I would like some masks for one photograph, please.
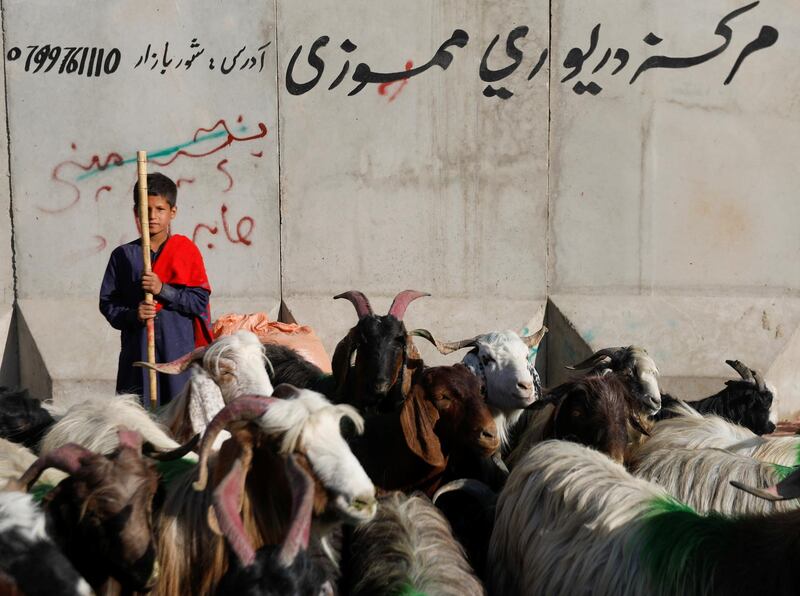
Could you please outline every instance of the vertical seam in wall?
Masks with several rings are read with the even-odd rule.
[[[547,174],[546,197],[546,221],[545,238],[546,242],[545,259],[545,277],[546,285],[545,308],[544,318],[546,319],[549,309],[547,308],[550,297],[550,286],[551,282],[550,275],[551,258],[550,251],[551,229],[551,221],[550,217],[551,209],[551,125],[552,79],[552,57],[553,53],[552,32],[552,4],[553,0],[549,0],[548,5],[548,88],[547,99],[548,103],[547,142]],[[544,343],[546,348],[545,357],[545,367],[548,367],[550,352],[549,341]]]
[[[278,187],[279,233],[278,237],[279,241],[279,297],[282,303],[284,299],[283,283],[284,273],[283,246],[283,222],[282,199],[282,157],[281,153],[280,98],[281,94],[280,83],[279,45],[278,34],[279,25],[278,14],[279,0],[275,0],[275,19],[274,23],[275,37],[276,89],[276,124],[275,122],[278,160]]]
[[[15,246],[15,233],[13,211],[13,195],[11,181],[11,147],[10,132],[8,112],[8,83],[7,79],[5,59],[3,59],[3,68],[4,94],[7,146],[7,158],[8,175],[9,209],[8,213],[10,224],[11,236],[10,240],[11,244],[11,251],[13,290],[13,301],[15,305],[18,297],[18,287],[17,270]],[[2,20],[2,41],[3,55],[5,55],[6,37],[5,7],[0,0],[0,20]]]

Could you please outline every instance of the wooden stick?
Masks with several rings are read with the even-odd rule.
[[[152,273],[150,244],[147,176],[147,151],[137,151],[138,179],[139,217],[141,231],[143,259],[144,265],[144,273]],[[155,365],[155,350],[154,319],[148,319],[146,324],[147,332],[147,362]],[[150,395],[150,406],[152,411],[156,410],[158,396],[157,387],[157,374],[155,370],[149,369]],[[145,302],[153,304],[153,293],[145,292]]]

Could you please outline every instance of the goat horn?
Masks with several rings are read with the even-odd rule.
[[[613,359],[622,348],[617,347],[615,348],[605,348],[598,351],[591,355],[590,357],[579,363],[571,366],[566,366],[567,369],[571,370],[575,370],[591,368],[602,360],[607,357]]]
[[[433,344],[441,354],[446,355],[463,348],[475,346],[479,336],[455,342],[438,342],[427,329],[415,329],[410,332],[409,335],[414,336],[423,337]]]
[[[767,391],[765,381],[763,377],[759,371],[751,369],[757,388],[761,392]]]
[[[244,567],[251,565],[255,559],[255,549],[246,535],[240,513],[244,471],[240,460],[236,459],[230,470],[213,492],[212,502],[219,529],[226,538],[231,548]]]
[[[25,472],[20,478],[18,482],[25,490],[29,490],[43,472],[48,468],[53,467],[71,475],[75,474],[82,466],[81,460],[85,457],[94,455],[94,453],[83,447],[74,443],[68,443],[39,457]]]
[[[176,375],[185,371],[193,362],[202,358],[208,346],[203,346],[192,351],[170,362],[153,364],[140,361],[134,362],[134,366],[151,369],[165,374]]]
[[[402,320],[407,307],[409,303],[416,299],[421,297],[430,296],[430,294],[413,290],[404,290],[395,297],[389,310],[388,315],[393,315],[397,320]]]
[[[475,497],[487,507],[494,506],[496,503],[498,495],[485,484],[475,479],[461,478],[450,482],[440,487],[433,496],[432,501],[435,505],[438,498],[447,493],[458,491],[463,491]]]
[[[745,381],[754,384],[756,384],[753,374],[750,369],[741,362],[737,360],[726,360],[725,362],[737,372],[741,377]]]
[[[143,447],[143,452],[146,456],[158,461],[173,461],[181,458],[196,448],[200,439],[200,433],[193,436],[189,441],[179,447],[172,450],[161,452],[150,442],[146,442]]]
[[[198,466],[198,479],[193,484],[194,490],[199,491],[205,490],[207,483],[208,471],[207,466],[209,454],[216,438],[220,432],[233,422],[245,420],[252,420],[264,415],[275,400],[271,398],[260,397],[252,396],[243,396],[235,399],[220,410],[208,425],[201,442]]]
[[[295,462],[294,457],[290,455],[286,461],[286,467],[287,475],[292,492],[292,519],[289,530],[278,555],[280,563],[286,568],[291,566],[300,550],[308,549],[313,501],[313,482],[310,476]]]
[[[795,471],[778,483],[765,489],[750,487],[737,481],[730,481],[731,485],[761,498],[771,501],[779,501],[800,498],[800,469],[795,468]]]
[[[334,296],[334,299],[344,298],[348,300],[353,304],[360,319],[366,316],[374,315],[372,308],[368,299],[362,292],[356,290],[352,290]]]
[[[531,335],[525,336],[520,336],[520,337],[527,347],[532,348],[538,346],[542,340],[544,336],[548,331],[547,327],[543,325],[540,330],[535,333]]]

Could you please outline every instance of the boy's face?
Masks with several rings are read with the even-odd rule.
[[[166,199],[159,195],[148,195],[149,227],[149,232],[151,237],[158,235],[166,235],[169,230],[171,222],[176,217],[177,207],[171,207]],[[138,208],[135,208],[136,216],[138,220]]]

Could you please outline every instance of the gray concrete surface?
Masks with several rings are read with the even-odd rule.
[[[662,369],[664,388],[691,398],[712,392],[729,376],[723,359],[735,357],[762,369],[779,390],[779,410],[785,415],[800,411],[800,265],[799,173],[793,162],[800,149],[800,74],[794,66],[800,45],[800,17],[790,3],[763,2],[730,20],[731,41],[713,33],[724,16],[743,6],[722,0],[658,4],[635,0],[590,5],[551,0],[404,2],[249,2],[235,4],[204,0],[130,2],[2,0],[10,147],[2,133],[2,155],[10,156],[10,191],[0,183],[0,339],[5,347],[0,381],[19,379],[37,395],[73,396],[85,389],[113,386],[118,337],[97,312],[97,289],[111,249],[136,236],[131,206],[135,150],[146,148],[167,175],[182,180],[175,231],[194,237],[205,258],[213,288],[212,313],[265,311],[275,318],[282,298],[299,321],[312,325],[330,352],[356,319],[351,305],[331,297],[350,288],[363,290],[382,313],[396,293],[409,287],[433,294],[410,305],[405,322],[454,340],[498,328],[519,329],[545,320],[551,329],[537,361],[551,385],[563,377],[563,366],[602,346],[638,343],[648,348]],[[121,58],[117,72],[98,76],[58,73],[61,57],[44,73],[28,45],[118,48]],[[352,97],[356,69],[390,72],[419,67],[459,28],[470,36],[466,47],[449,47],[453,63],[386,86],[371,83]],[[699,57],[718,48],[718,55],[690,68],[651,68],[630,82],[648,56]],[[758,37],[766,26],[780,32],[776,43],[747,55],[731,84],[722,84],[745,47]],[[291,75],[297,83],[320,80],[302,95],[287,91],[289,63],[301,45]],[[309,49],[322,35],[329,39],[317,52],[323,63],[309,63]],[[506,51],[508,33],[521,25],[530,28]],[[420,343],[426,362],[450,362],[429,348]],[[507,99],[483,96],[488,85],[513,94]],[[615,75],[617,49],[626,51],[629,59]],[[589,54],[591,33],[598,23],[596,48]],[[509,76],[491,76],[517,61]],[[584,54],[581,73],[567,77]]]

